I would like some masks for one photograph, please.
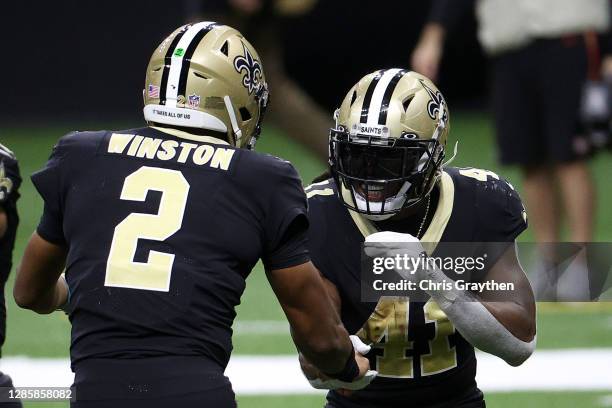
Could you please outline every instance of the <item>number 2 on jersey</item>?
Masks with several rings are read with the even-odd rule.
[[[115,227],[114,233],[106,268],[105,286],[139,289],[165,292],[169,291],[171,273],[175,256],[174,254],[150,251],[146,262],[134,262],[139,239],[145,239],[163,242],[181,229],[190,186],[181,172],[174,170],[143,166],[125,179],[120,198],[122,200],[138,201],[142,202],[146,200],[147,194],[150,190],[158,191],[162,193],[157,214],[132,213]]]

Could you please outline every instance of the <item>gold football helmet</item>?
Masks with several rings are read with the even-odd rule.
[[[347,207],[373,220],[387,219],[420,201],[430,193],[439,174],[445,155],[445,149],[449,127],[449,112],[444,97],[429,79],[417,73],[401,69],[385,69],[368,74],[352,87],[335,113],[336,126],[330,133],[330,169],[341,193],[341,199]]]
[[[238,147],[253,148],[260,133],[262,120],[268,101],[268,89],[262,65],[256,50],[236,29],[213,22],[201,22],[182,26],[169,35],[154,51],[147,68],[144,95],[144,117],[148,123],[170,126],[206,129]]]

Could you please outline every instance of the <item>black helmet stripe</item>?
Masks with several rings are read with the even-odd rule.
[[[160,86],[160,104],[164,106],[166,99],[166,91],[171,62],[171,58],[178,43],[184,34],[191,26],[190,24],[184,26],[182,30],[176,35],[167,49],[164,59],[164,66]]]
[[[379,70],[376,74],[370,83],[366,92],[362,106],[360,121],[362,123],[367,123],[368,115],[373,94],[376,87],[384,72],[384,70]]]
[[[208,26],[204,28],[195,36],[185,52],[183,59],[183,63],[179,79],[178,91],[178,95],[183,95],[187,98],[186,91],[187,79],[191,61],[191,59],[197,47],[202,40],[217,24],[216,23]]]
[[[377,122],[381,125],[386,125],[387,119],[387,113],[390,101],[395,89],[403,76],[408,72],[403,69],[398,72],[394,76],[389,83],[385,91],[381,104],[379,117]]]

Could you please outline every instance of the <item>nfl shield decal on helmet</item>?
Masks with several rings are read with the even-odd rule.
[[[197,109],[200,105],[201,98],[200,96],[195,94],[192,94],[188,96],[188,107],[193,109]]]

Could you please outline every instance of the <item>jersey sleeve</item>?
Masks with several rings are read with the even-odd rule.
[[[527,215],[519,195],[512,185],[502,178],[496,179],[491,179],[490,176],[488,181],[482,183],[477,190],[477,209],[480,220],[479,227],[480,242],[513,242],[528,226],[527,219]]]
[[[0,207],[4,208],[10,204],[8,203],[15,203],[19,195],[18,190],[22,180],[21,179],[17,161],[14,155],[6,148],[0,144]]]
[[[326,279],[340,287],[336,274],[336,269],[331,267],[331,263],[329,259],[329,249],[328,240],[331,232],[328,229],[328,221],[327,223],[328,212],[326,205],[329,194],[334,194],[329,180],[306,187],[306,191],[308,199],[308,211],[310,224],[308,232],[308,247],[312,262]]]
[[[271,186],[271,194],[266,215],[264,230],[265,237],[264,252],[262,258],[265,268],[269,270],[286,268],[302,264],[310,260],[306,244],[308,225],[306,196],[299,177],[295,169],[290,163],[279,160],[280,164],[274,181]]]
[[[476,244],[476,257],[486,253],[485,267],[482,271],[473,273],[471,281],[483,281],[491,267],[495,265],[498,260],[519,235],[527,228],[527,216],[519,195],[511,184],[502,178],[497,178],[489,176],[487,180],[478,184],[476,190],[477,235],[475,240]]]
[[[49,159],[43,169],[36,172],[31,176],[31,180],[44,202],[44,210],[41,219],[37,228],[37,233],[44,239],[52,243],[61,245],[65,244],[63,229],[62,180],[62,167],[67,154],[62,138],[54,148]]]

